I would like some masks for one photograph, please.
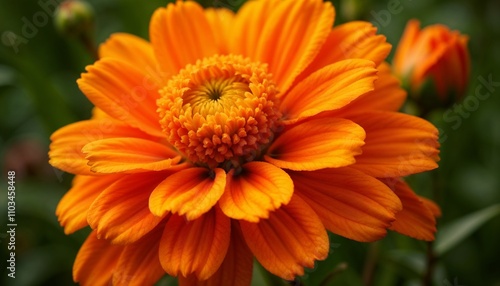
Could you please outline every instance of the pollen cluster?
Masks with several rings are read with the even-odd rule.
[[[267,147],[278,128],[281,115],[279,111],[277,98],[278,90],[267,70],[267,66],[236,55],[217,55],[197,61],[194,65],[188,65],[172,78],[160,92],[161,96],[157,102],[161,126],[171,144],[189,160],[195,164],[212,168],[221,167],[227,170],[248,161],[254,160],[260,156],[261,151]]]

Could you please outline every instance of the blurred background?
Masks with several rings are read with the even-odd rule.
[[[77,87],[76,80],[93,59],[77,41],[60,35],[54,29],[52,14],[56,0],[0,0],[0,166],[1,170],[0,213],[0,285],[73,285],[71,271],[76,253],[89,231],[85,229],[69,236],[65,236],[54,214],[57,203],[70,186],[72,177],[49,166],[47,155],[50,134],[62,126],[89,117],[92,106]],[[500,2],[495,0],[476,1],[388,0],[367,1],[361,0],[335,0],[334,4],[337,12],[336,25],[355,18],[373,22],[395,47],[409,18],[420,18],[423,27],[439,22],[468,35],[472,66],[468,91],[463,102],[431,113],[428,118],[441,130],[441,162],[438,170],[408,178],[409,182],[419,194],[435,199],[444,212],[438,222],[438,237],[433,246],[434,272],[431,285],[453,286],[500,285],[500,29]],[[385,239],[373,244],[357,243],[331,234],[331,255],[292,284],[294,285],[362,285],[369,268],[371,285],[420,285],[426,271],[427,243],[418,241],[390,232]],[[166,1],[153,0],[147,1],[89,0],[95,11],[96,26],[95,35],[97,44],[105,41],[113,32],[126,32],[148,38],[149,19],[155,8],[166,5]],[[7,277],[6,261],[9,256],[7,230],[7,173],[11,169],[16,173],[16,279]],[[224,7],[236,10],[245,0],[211,0],[201,1],[204,6]],[[253,285],[286,285],[278,279],[260,272],[256,269]],[[401,13],[383,13],[397,2]],[[176,285],[174,280],[166,277],[158,285]],[[477,90],[482,86],[481,92],[489,91],[490,96],[478,99]],[[451,122],[443,115],[447,112],[461,119]],[[488,87],[484,86],[485,81],[494,82]],[[18,36],[16,41],[11,41],[13,33]],[[458,110],[465,107],[466,112],[459,114]],[[471,105],[472,100],[480,104]]]

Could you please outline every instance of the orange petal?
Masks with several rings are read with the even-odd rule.
[[[395,219],[395,213],[401,210],[401,202],[392,190],[378,180],[361,172],[347,168],[325,169],[309,172],[289,172],[294,182],[297,195],[310,205],[318,215],[327,229],[339,235],[352,239],[365,242],[378,240],[385,236],[387,229]]]
[[[159,246],[164,226],[163,222],[152,231],[135,243],[125,246],[122,253],[119,258],[113,277],[113,285],[141,286],[146,285],[154,285],[165,273],[160,263],[159,256]]]
[[[445,45],[440,45],[436,47],[432,47],[430,46],[425,48],[432,51],[420,53],[419,57],[415,57],[416,61],[415,66],[412,67],[412,73],[410,77],[410,86],[415,93],[424,83],[427,79],[427,77],[431,72],[434,67],[439,63],[439,59],[441,59],[448,50]],[[424,44],[428,45],[431,39],[425,39],[426,43]],[[418,54],[418,50],[412,53]],[[423,49],[420,44],[418,48]],[[424,42],[424,40],[418,42]],[[437,86],[439,87],[440,82]]]
[[[242,219],[253,222],[257,222],[263,218],[268,218],[270,212],[278,208],[283,204],[287,204],[291,198],[293,193],[293,183],[288,174],[282,170],[268,163],[262,162],[251,162],[242,166],[242,170],[239,174],[232,170],[228,173],[227,182],[225,191],[220,200],[220,206],[223,212],[228,216],[234,219]]]
[[[100,58],[114,58],[131,64],[135,67],[139,69],[144,76],[143,80],[144,86],[153,89],[158,89],[163,86],[164,80],[154,54],[151,44],[145,40],[134,35],[125,33],[116,33],[111,35],[109,39],[99,47],[99,52]]]
[[[385,36],[381,35],[376,35],[376,28],[370,22],[352,21],[333,28],[318,54],[313,61],[304,72],[300,75],[299,80],[301,80],[311,73],[333,63],[346,59],[366,59],[374,62],[376,67],[383,62],[391,50],[391,45],[386,42]]]
[[[175,4],[171,3],[165,8],[160,8],[156,10],[151,19],[150,26],[150,37],[154,52],[159,62],[161,67],[167,74],[171,75],[175,74],[188,64],[193,64],[197,61],[205,57],[214,55],[218,53],[216,37],[213,32],[210,23],[207,19],[203,9],[199,4],[193,1],[177,1]]]
[[[324,118],[322,119],[315,119],[305,122],[293,127],[282,134],[273,142],[268,151],[268,155],[263,156],[265,160],[281,168],[301,171],[304,170],[311,171],[331,167],[340,167],[349,165],[355,163],[354,156],[361,154],[361,147],[364,143],[365,133],[361,127],[354,123],[348,120],[337,118]]]
[[[245,221],[240,221],[241,228],[246,242],[258,261],[270,272],[287,280],[292,280],[296,277],[304,274],[304,267],[313,268],[315,260],[322,260],[326,258],[329,248],[329,242],[326,230],[318,217],[312,209],[301,199],[294,195],[289,204],[283,206],[275,212],[271,213],[269,219],[260,221],[257,223],[252,223]]]
[[[380,178],[395,177],[399,177],[430,170],[437,167],[438,153],[439,153],[438,132],[432,124],[423,119],[409,115],[395,112],[373,111],[364,111],[359,113],[351,115],[348,118],[362,126],[366,132],[366,145],[363,146],[363,153],[356,157],[356,163],[353,167],[369,175]]]
[[[224,8],[219,8],[215,9],[213,8],[205,9],[205,14],[208,21],[212,30],[213,36],[214,34],[216,44],[220,54],[227,54],[230,52],[229,41],[231,38],[231,30],[234,24],[235,14],[231,10]]]
[[[281,105],[283,110],[284,116],[294,122],[301,118],[312,116],[324,111],[339,109],[366,92],[373,90],[373,83],[376,78],[377,71],[374,67],[373,62],[364,60],[346,60],[328,66],[314,73],[293,87],[290,91],[284,98]]]
[[[154,172],[143,174],[134,174],[123,176],[113,184],[107,187],[95,200],[88,212],[88,222],[91,227],[96,230],[97,236],[108,240],[115,244],[133,243],[142,237],[154,228],[163,218],[155,216],[149,211],[148,204],[149,195],[167,174]]]
[[[148,140],[136,138],[111,138],[92,142],[85,145],[82,151],[85,154],[92,171],[98,173],[107,173],[134,172],[157,171],[169,169],[179,162],[180,158],[176,152],[163,144]]]
[[[158,116],[156,112],[157,107],[156,101],[159,97],[158,88],[150,82],[150,76],[146,74],[140,69],[127,62],[122,61],[115,58],[106,57],[87,67],[87,73],[82,74],[81,78],[77,82],[82,91],[92,103],[114,118],[142,130],[147,133],[159,137],[165,137],[161,129]]]
[[[99,46],[99,57],[102,58],[108,57],[129,61],[133,60],[138,67],[152,66],[155,61],[154,54],[150,43],[143,39],[134,35],[126,33],[114,33],[104,43]]]
[[[81,285],[110,285],[113,273],[115,271],[118,260],[123,250],[123,246],[112,245],[107,241],[103,239],[98,239],[94,230],[88,237],[80,249],[76,257],[73,267],[73,280]]]
[[[179,276],[179,286],[246,286],[250,285],[252,277],[253,259],[253,255],[247,246],[243,239],[239,225],[233,220],[231,234],[231,241],[225,258],[218,271],[207,280],[199,281],[194,274],[187,277]]]
[[[442,56],[430,70],[429,72],[433,78],[438,92],[443,101],[446,101],[451,90],[457,92],[457,96],[462,95],[468,82],[469,72],[469,58],[467,48],[467,37],[459,34],[455,31],[450,31],[446,29],[441,32],[449,37],[448,41],[440,43],[446,49]]]
[[[411,53],[420,34],[420,22],[417,20],[410,20],[407,24],[404,32],[400,40],[397,48],[394,55],[393,63],[393,67],[396,73],[401,77],[406,77],[407,74],[410,73],[416,62],[417,57]]]
[[[139,130],[131,127],[121,122],[108,118],[100,118],[98,119],[82,121],[70,124],[58,130],[51,135],[51,141],[49,155],[49,163],[53,166],[64,171],[75,174],[84,175],[95,175],[87,164],[87,160],[81,150],[87,144],[94,141],[107,138],[122,137],[134,137],[148,139],[153,138]]]
[[[198,218],[212,208],[217,202],[224,191],[226,183],[226,174],[224,170],[219,168],[212,171],[206,168],[188,168],[188,169],[180,171],[168,177],[155,188],[149,199],[149,207],[152,213],[158,216],[162,216],[168,211],[182,215],[186,215],[187,220],[193,220]]]
[[[94,120],[106,119],[110,119],[113,117],[111,117],[99,108],[94,106],[92,109],[91,114],[91,119]]]
[[[234,38],[232,51],[258,61],[269,64],[269,69],[280,88],[280,92],[286,92],[300,72],[304,70],[317,54],[327,37],[333,24],[334,16],[334,10],[330,2],[300,0],[298,1],[250,1],[241,7],[236,16],[232,34]]]
[[[174,276],[181,275],[185,277],[191,274],[195,274],[198,280],[206,280],[218,270],[226,255],[230,239],[230,219],[224,215],[217,206],[210,211],[206,213],[196,220],[188,221],[182,217],[174,214],[168,221],[161,239],[159,253],[160,257],[160,261],[164,270],[170,275]]]
[[[406,183],[400,180],[394,181],[394,179],[389,179],[384,181],[393,189],[395,193],[400,199],[403,205],[403,209],[396,214],[396,220],[392,225],[390,229],[413,238],[429,241],[434,240],[434,235],[436,231],[436,223],[435,216],[427,206],[411,189]]]
[[[339,111],[335,114],[339,117],[344,117],[349,113],[356,113],[362,110],[377,110],[398,111],[405,102],[407,93],[401,86],[400,80],[391,73],[390,66],[385,62],[378,67],[378,78],[374,83],[374,90],[362,95]]]
[[[88,225],[87,218],[87,212],[89,208],[94,201],[103,190],[121,177],[117,175],[101,176],[86,176],[76,175],[73,180],[72,187],[63,197],[60,201],[57,207],[56,212],[59,221],[64,228],[65,234],[70,234]]]
[[[431,200],[427,198],[420,196],[418,196],[418,197],[437,219],[439,217],[442,215],[441,210],[438,204]]]

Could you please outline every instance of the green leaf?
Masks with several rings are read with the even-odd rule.
[[[437,234],[437,237],[435,243],[435,250],[437,255],[440,256],[447,252],[461,242],[476,230],[486,223],[487,221],[500,214],[500,203],[475,212],[450,223],[441,228]]]

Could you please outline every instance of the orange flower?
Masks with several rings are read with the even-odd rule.
[[[415,195],[400,177],[436,168],[438,156],[437,130],[425,120],[397,112],[406,96],[384,61],[391,47],[369,22],[352,22],[332,29],[334,10],[331,4],[316,0],[296,1],[249,1],[236,14],[224,9],[204,9],[194,2],[178,2],[157,10],[152,17],[150,28],[151,43],[128,34],[116,34],[100,47],[100,60],[90,66],[78,81],[79,87],[96,107],[92,119],[65,126],[51,135],[50,162],[53,166],[76,175],[71,189],[62,199],[56,212],[68,235],[90,224],[93,231],[78,253],[74,267],[74,279],[84,285],[151,285],[166,273],[179,278],[180,285],[250,285],[254,257],[273,274],[291,280],[328,255],[329,243],[327,230],[358,241],[373,241],[381,238],[391,229],[419,239],[434,239],[436,205]]]
[[[470,66],[470,60],[467,45],[468,37],[459,33],[458,31],[451,31],[448,27],[438,24],[429,26],[421,30],[419,21],[411,19],[408,23],[395,54],[393,63],[395,73],[401,78],[407,81],[413,93],[418,94],[423,85],[427,80],[432,79],[441,102],[446,102],[453,99],[449,94],[454,94],[457,98],[461,98],[464,94],[468,81]]]

